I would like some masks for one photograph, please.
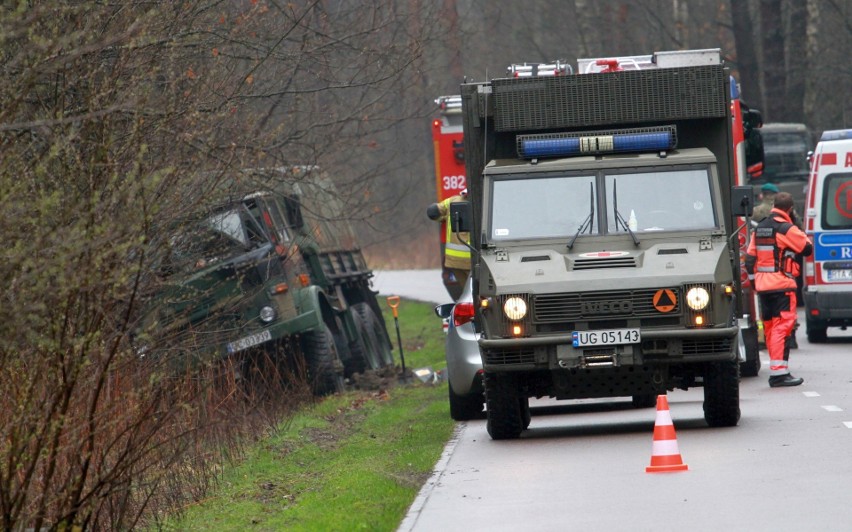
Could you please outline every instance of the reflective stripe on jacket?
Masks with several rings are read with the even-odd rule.
[[[446,267],[451,268],[470,269],[470,248],[464,243],[469,242],[469,233],[456,233],[452,230],[449,218],[450,210],[450,204],[454,202],[463,200],[462,196],[456,195],[444,200],[438,204],[440,215],[440,219],[445,223],[446,229],[445,259],[444,262]]]
[[[748,273],[754,275],[755,287],[758,292],[781,292],[796,289],[796,277],[799,273],[795,255],[799,252],[809,256],[811,247],[806,234],[793,224],[788,214],[780,209],[772,209],[771,214],[757,225],[747,251],[746,266]]]

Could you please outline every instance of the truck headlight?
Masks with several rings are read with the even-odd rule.
[[[259,316],[261,320],[265,323],[269,323],[276,318],[276,312],[274,308],[269,306],[265,306],[260,309]]]
[[[691,287],[686,294],[686,300],[687,304],[692,310],[699,311],[705,309],[709,303],[710,299],[709,291],[702,287]]]
[[[503,308],[505,314],[508,319],[515,321],[523,319],[527,313],[527,304],[522,298],[515,296],[506,299]]]

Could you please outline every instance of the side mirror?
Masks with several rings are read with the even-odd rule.
[[[295,230],[301,229],[304,225],[304,221],[302,216],[300,202],[298,196],[287,195],[283,197],[286,220],[289,227]]]
[[[731,202],[732,214],[735,216],[751,217],[754,207],[754,189],[750,186],[736,186],[732,187],[731,196]]]
[[[472,219],[471,206],[469,201],[457,201],[450,204],[450,217],[449,221],[452,232],[472,232]]]
[[[452,311],[455,303],[444,303],[446,304],[437,305],[434,309],[436,315],[440,318],[444,319],[448,318],[452,315]]]

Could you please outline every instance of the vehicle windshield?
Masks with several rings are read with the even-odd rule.
[[[684,170],[654,171],[606,175],[605,181],[606,185],[607,231],[611,233],[626,233],[626,228],[616,219],[616,208],[633,232],[638,233],[644,232],[690,230],[713,228],[717,226],[713,208],[709,175],[706,168]]]
[[[595,176],[590,175],[537,178],[519,178],[498,179],[493,182],[493,194],[490,237],[495,241],[540,238],[565,237],[566,241],[577,232],[584,223],[592,210],[590,199],[590,186],[593,196],[597,196]],[[599,224],[595,220],[582,234],[598,234]]]
[[[191,272],[243,254],[268,241],[247,210],[235,206],[235,208],[215,213],[201,220],[188,224],[169,238],[169,251],[164,266],[167,273]]]
[[[806,134],[791,132],[764,132],[763,136],[765,153],[763,179],[778,181],[790,179],[806,179],[809,169],[807,158],[808,147]]]

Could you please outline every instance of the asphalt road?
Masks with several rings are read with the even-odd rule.
[[[455,435],[398,530],[404,531],[551,530],[568,531],[717,530],[852,530],[852,331],[830,330],[827,344],[810,345],[800,332],[800,348],[791,354],[791,372],[806,379],[801,387],[770,389],[767,383],[768,355],[762,351],[764,366],[759,377],[742,379],[741,388],[742,419],[736,428],[709,429],[702,416],[703,389],[669,392],[668,399],[680,454],[690,470],[676,473],[645,473],[650,462],[656,409],[632,409],[628,399],[565,401],[532,401],[533,422],[518,441],[492,441],[487,433],[484,419],[458,424]],[[380,291],[398,291],[398,295],[426,301],[435,288],[415,297],[380,273]],[[409,272],[399,277],[409,285],[429,285],[429,280],[414,281],[417,274]],[[439,291],[438,302],[447,296]]]

